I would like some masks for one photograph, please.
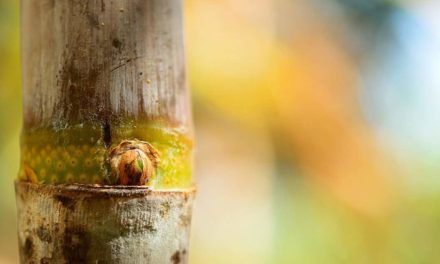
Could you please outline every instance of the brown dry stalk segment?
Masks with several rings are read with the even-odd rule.
[[[37,128],[60,130],[76,125],[85,127],[98,126],[104,130],[132,122],[145,124],[162,121],[166,127],[187,130],[191,128],[183,46],[182,23],[182,0],[112,0],[69,0],[24,0],[22,7],[22,36],[24,115],[24,127],[27,132]]]
[[[188,189],[184,191],[153,191],[143,187],[128,186],[122,187],[109,186],[93,187],[86,185],[57,185],[49,186],[20,182],[16,186],[18,207],[22,209],[18,213],[18,226],[23,228],[19,234],[21,263],[137,263],[141,264],[186,263],[188,258],[189,235],[194,194],[194,189]],[[175,262],[177,254],[180,262]]]

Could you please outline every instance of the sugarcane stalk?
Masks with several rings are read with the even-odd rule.
[[[21,263],[187,263],[189,232],[194,189],[192,179],[192,124],[185,69],[182,26],[182,0],[21,0],[22,77],[24,118],[21,139],[21,165],[16,184],[20,257]]]

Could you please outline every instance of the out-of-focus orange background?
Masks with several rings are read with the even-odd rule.
[[[440,2],[435,0],[409,1],[373,0],[185,0],[185,24],[189,74],[192,90],[197,137],[196,176],[199,192],[194,213],[190,263],[440,263],[440,255],[440,86]],[[19,49],[19,0],[0,0],[0,263],[18,263],[17,251],[13,181],[17,171],[19,158],[18,146],[21,121],[21,103]]]

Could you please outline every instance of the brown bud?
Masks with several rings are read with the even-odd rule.
[[[111,149],[109,153],[109,160],[111,167],[113,176],[117,184],[124,185],[145,185],[154,174],[159,161],[159,153],[152,145],[147,142],[136,140],[127,140],[122,142],[117,146]]]

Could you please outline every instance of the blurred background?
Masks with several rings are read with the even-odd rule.
[[[199,190],[193,223],[191,263],[440,263],[440,60],[440,2],[435,0],[196,0],[185,0],[187,55],[192,91],[197,138],[196,179]],[[19,51],[19,0],[0,0],[0,263],[18,263],[13,182],[18,170],[19,154],[18,150],[22,111],[21,104]]]

